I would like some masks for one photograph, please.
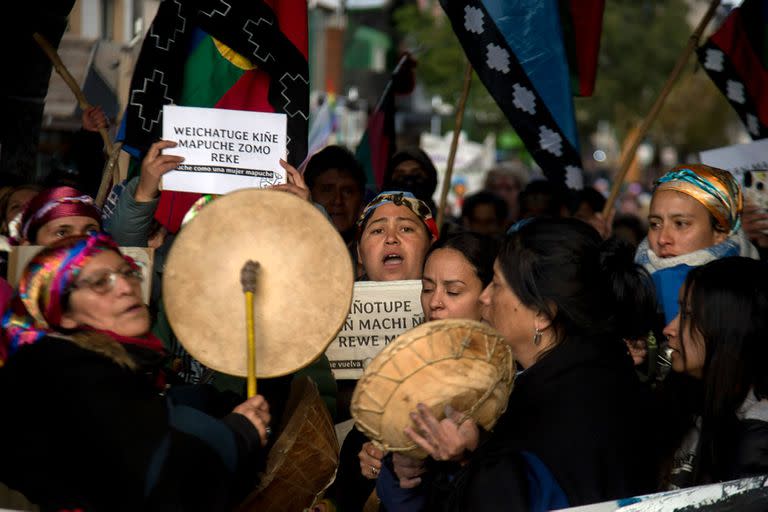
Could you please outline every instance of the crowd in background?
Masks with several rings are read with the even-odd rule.
[[[352,153],[336,145],[315,153],[302,173],[283,162],[289,180],[276,188],[314,203],[337,229],[353,261],[357,281],[422,280],[421,302],[426,321],[455,318],[483,321],[500,331],[521,369],[505,413],[491,432],[482,431],[471,419],[439,418],[421,405],[414,410],[408,435],[430,455],[425,461],[383,452],[355,429],[343,441],[337,478],[316,510],[361,511],[375,488],[381,510],[546,510],[731,479],[768,472],[768,374],[766,370],[768,315],[768,214],[745,202],[739,184],[730,173],[698,164],[674,167],[658,179],[646,205],[631,193],[616,215],[603,216],[606,198],[592,187],[576,191],[546,180],[532,180],[522,167],[501,165],[487,172],[484,188],[463,198],[461,215],[437,226],[437,171],[426,153],[414,147],[393,154],[381,190],[375,190]],[[88,194],[70,186],[41,187],[27,184],[0,190],[0,223],[7,245],[45,245],[26,268],[15,290],[2,280],[3,340],[0,344],[0,392],[8,419],[0,428],[3,439],[15,439],[0,461],[0,481],[45,508],[99,510],[164,508],[222,510],[235,506],[256,483],[270,444],[270,425],[279,425],[291,380],[310,375],[336,422],[347,420],[354,381],[335,380],[325,355],[297,374],[265,380],[257,397],[245,399],[245,381],[207,369],[185,351],[164,314],[162,280],[165,258],[176,234],[154,221],[161,177],[183,160],[161,152],[175,143],[161,140],[149,149],[137,176],[115,189],[115,208],[102,213]],[[155,246],[151,301],[148,308],[140,296],[141,273],[117,246]]]

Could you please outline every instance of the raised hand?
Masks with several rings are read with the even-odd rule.
[[[475,422],[470,418],[464,418],[463,414],[446,406],[446,417],[439,422],[429,408],[420,403],[417,407],[417,411],[410,414],[414,427],[406,427],[404,431],[406,435],[429,454],[433,459],[441,461],[463,461],[466,457],[467,453],[475,450],[479,441],[479,431]]]
[[[97,106],[92,106],[83,111],[81,118],[82,126],[86,131],[95,132],[99,131],[99,129],[108,127],[108,120],[101,107]]]
[[[184,161],[184,157],[162,154],[162,150],[169,148],[176,147],[176,143],[172,141],[161,140],[153,144],[142,161],[140,178],[134,196],[137,202],[149,202],[158,196],[160,181],[163,175],[174,169]]]
[[[311,195],[302,175],[295,168],[285,161],[281,159],[279,164],[287,171],[287,183],[278,185],[271,187],[274,190],[279,190],[291,193],[304,200],[311,201]]]

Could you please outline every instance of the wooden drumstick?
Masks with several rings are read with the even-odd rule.
[[[250,398],[256,395],[257,391],[256,376],[256,356],[254,331],[255,327],[254,312],[254,297],[260,264],[257,262],[250,260],[246,262],[241,271],[241,284],[246,300],[246,325],[248,342],[247,345],[247,360],[248,364],[247,369],[247,397]]]

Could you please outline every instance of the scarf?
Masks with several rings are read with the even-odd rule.
[[[742,256],[754,259],[759,259],[759,253],[742,230],[738,229],[730,234],[723,242],[709,247],[678,256],[667,258],[662,258],[656,255],[650,248],[646,237],[639,245],[635,256],[635,262],[643,267],[651,276],[656,287],[658,301],[664,313],[667,324],[678,314],[678,292],[691,268],[704,265],[712,261],[725,257]]]
[[[655,191],[671,190],[688,195],[703,205],[715,219],[719,226],[727,233],[738,230],[741,225],[741,215],[743,207],[743,198],[741,189],[735,178],[727,171],[700,164],[696,165],[680,166],[674,168],[656,181]]]
[[[357,238],[359,240],[366,225],[377,208],[385,204],[392,203],[398,206],[405,206],[419,218],[424,223],[432,237],[435,240],[439,238],[439,232],[430,208],[425,202],[418,199],[410,192],[398,191],[385,191],[377,195],[364,209],[357,222]]]
[[[34,344],[47,335],[60,333],[62,317],[71,288],[83,268],[92,257],[104,251],[114,251],[120,254],[118,247],[108,235],[97,233],[89,236],[67,239],[58,244],[43,250],[31,260],[20,279],[18,290],[2,320],[3,336],[0,342],[0,366],[22,346]],[[158,339],[145,338],[124,338],[112,333],[103,333],[123,344],[133,344],[160,351],[162,346]],[[133,259],[123,256],[126,262],[133,268],[138,268]]]
[[[49,222],[63,217],[82,216],[93,218],[97,223],[101,224],[101,213],[91,197],[71,187],[58,187],[44,190],[37,195],[28,203],[21,217],[20,234],[21,238],[30,241],[34,240],[39,229]]]

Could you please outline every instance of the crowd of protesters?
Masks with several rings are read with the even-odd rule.
[[[354,264],[357,281],[420,280],[425,322],[450,318],[485,321],[505,338],[520,370],[505,412],[493,430],[485,433],[470,419],[438,418],[420,404],[407,434],[430,456],[423,461],[381,451],[356,429],[343,440],[337,477],[315,510],[360,512],[375,489],[380,510],[548,510],[768,473],[768,318],[767,215],[744,201],[739,183],[729,172],[698,164],[676,166],[657,179],[646,214],[604,217],[605,197],[592,187],[577,192],[545,180],[533,180],[520,166],[489,170],[484,189],[464,198],[460,216],[437,226],[437,169],[418,147],[394,153],[380,189],[375,191],[355,157],[345,148],[330,145],[310,158],[303,173],[284,163],[289,181],[275,188],[313,202],[340,233]],[[0,305],[4,311],[0,347],[0,393],[5,413],[0,432],[7,443],[0,461],[0,482],[42,508],[54,510],[231,510],[255,486],[264,464],[270,424],[278,424],[290,384],[299,373],[314,378],[334,420],[347,421],[354,381],[335,380],[325,355],[297,374],[266,380],[257,397],[245,399],[245,381],[207,369],[183,350],[164,314],[161,283],[165,257],[176,235],[154,221],[161,177],[182,161],[161,152],[174,143],[161,140],[149,149],[138,175],[115,190],[115,207],[105,216],[88,194],[70,186],[41,187],[27,184],[0,191],[0,223],[6,246],[44,245],[23,271],[15,289],[0,281]],[[156,246],[150,304],[141,297],[142,274],[118,246]]]

